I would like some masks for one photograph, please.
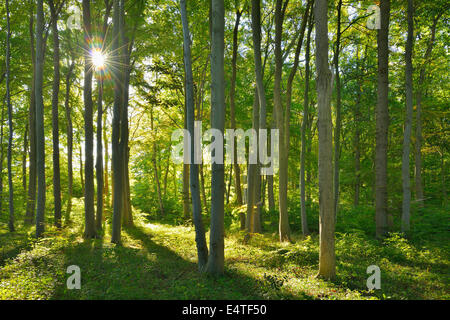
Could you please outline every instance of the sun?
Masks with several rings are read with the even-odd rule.
[[[91,52],[91,56],[93,65],[96,70],[103,70],[105,67],[106,57],[104,53],[99,49],[93,49]]]

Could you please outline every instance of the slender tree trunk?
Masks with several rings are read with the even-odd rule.
[[[231,189],[232,180],[233,172],[233,165],[230,165],[229,176],[228,182],[226,190],[226,202],[227,206],[229,204],[229,200]]]
[[[4,127],[5,113],[4,111],[5,107],[2,103],[1,117],[0,132],[0,214],[2,214],[3,208],[3,174],[4,154],[4,146],[3,142],[4,134]]]
[[[96,226],[97,231],[100,231],[102,228],[103,212],[103,195],[104,191],[103,172],[103,155],[102,136],[103,106],[102,99],[103,101],[103,79],[98,80],[98,90],[97,113],[97,123],[96,140],[97,144],[96,146],[97,150],[96,159],[96,168],[97,194]],[[107,147],[107,145],[104,146]]]
[[[414,9],[413,0],[408,0],[407,18],[408,22],[408,31],[405,54],[405,79],[406,101],[406,110],[404,130],[402,165],[402,183],[403,191],[402,214],[402,232],[409,232],[410,226],[410,205],[411,199],[410,176],[410,148],[413,111],[413,79],[412,81],[413,69],[412,62],[414,23],[413,17],[414,13]]]
[[[206,195],[205,178],[203,168],[203,164],[200,164],[199,168],[200,170],[200,175],[201,189],[201,193],[203,201],[203,204],[205,209],[205,213],[208,214],[209,214],[207,199]]]
[[[275,23],[275,72],[274,87],[273,91],[274,95],[274,107],[276,110],[276,124],[279,131],[279,153],[280,157],[279,166],[279,209],[279,238],[281,242],[286,241],[290,241],[290,231],[287,208],[287,187],[288,177],[287,158],[286,135],[283,106],[282,105],[281,89],[282,69],[282,55],[281,51],[282,29],[284,17],[284,10],[287,6],[283,6],[283,0],[276,0]]]
[[[339,179],[340,148],[341,124],[341,85],[339,67],[339,62],[341,35],[341,16],[342,0],[339,0],[337,7],[337,25],[335,49],[334,60],[335,76],[336,84],[336,121],[334,137],[334,180],[334,194],[335,216],[337,217],[338,210],[339,206],[339,197],[340,195],[339,190],[340,186]]]
[[[247,210],[246,221],[245,225],[247,232],[251,233],[262,232],[256,228],[260,225],[259,221],[260,203],[259,205],[260,197],[260,193],[258,180],[260,179],[259,166],[256,164],[248,163],[247,188]],[[252,111],[252,129],[257,133],[259,130],[259,122],[260,104],[257,90],[255,87],[254,94],[254,99]],[[250,149],[249,154],[257,152],[257,150]]]
[[[190,141],[191,149],[189,150],[191,159],[190,170],[190,185],[192,200],[193,216],[193,220],[195,228],[199,270],[203,271],[207,263],[208,255],[208,250],[206,242],[205,233],[202,218],[200,197],[198,164],[195,163],[194,132],[195,113],[194,110],[194,93],[190,42],[189,27],[185,0],[180,0],[181,14],[183,30],[184,54],[184,61],[186,80],[186,104],[187,126],[190,136]]]
[[[23,191],[26,198],[27,186],[27,170],[26,166],[28,147],[28,134],[29,126],[27,122],[25,129],[24,134],[23,151],[22,158],[22,183]]]
[[[445,149],[441,147],[441,173],[442,193],[442,206],[445,208],[447,205],[447,196],[446,179],[446,175],[445,156],[444,151],[445,153]]]
[[[424,63],[420,69],[419,82],[418,88],[416,94],[416,129],[415,158],[415,183],[416,199],[419,203],[420,207],[424,205],[424,193],[423,189],[422,168],[422,145],[423,141],[422,130],[422,101],[423,89],[425,81],[426,73],[426,69],[430,61],[432,51],[435,39],[436,27],[438,21],[442,13],[440,13],[433,19],[433,23],[431,27],[431,35],[424,58]]]
[[[211,122],[212,128],[220,131],[223,137],[224,128],[225,110],[225,100],[224,93],[225,89],[224,68],[224,27],[225,23],[224,14],[224,0],[212,0],[211,3]],[[223,274],[224,270],[224,167],[223,163],[212,163],[211,196],[211,215],[210,238],[210,249],[206,271],[211,274]]]
[[[315,0],[315,30],[317,83],[318,111],[319,155],[319,203],[320,211],[319,220],[320,240],[319,263],[319,271],[318,276],[328,279],[335,278],[336,269],[334,237],[335,221],[333,194],[333,186],[331,182],[333,174],[332,159],[332,130],[331,107],[331,98],[333,78],[328,65],[328,20],[327,16],[328,6],[328,0]]]
[[[122,183],[123,179],[123,168],[121,164],[123,160],[121,149],[119,145],[120,141],[120,127],[121,115],[120,110],[123,103],[123,89],[124,77],[122,68],[118,68],[115,72],[114,81],[114,99],[112,133],[112,157],[113,179],[113,212],[112,235],[111,243],[121,244],[121,234],[123,203],[123,195],[122,197],[123,187]],[[121,20],[122,3],[118,0],[114,0],[113,9],[114,7],[113,20],[113,34],[116,35],[113,39],[112,48],[114,53],[112,58],[120,61],[121,59],[118,51],[122,43],[120,32],[123,27]]]
[[[160,214],[162,217],[164,214],[164,208],[161,189],[159,176],[157,163],[156,156],[158,152],[157,146],[155,141],[156,137],[153,137],[153,148],[152,161],[155,177],[158,199]],[[153,122],[154,124],[153,117],[153,108],[151,108],[151,130],[152,134],[154,131]]]
[[[68,175],[68,195],[67,206],[65,216],[65,220],[66,224],[70,221],[70,217],[72,208],[73,180],[73,128],[71,112],[70,103],[71,78],[75,64],[73,59],[66,75],[66,81],[65,104],[66,127],[67,135],[67,147]]]
[[[33,20],[34,22],[33,6],[34,2],[30,0],[30,18],[29,23],[30,41],[32,65],[32,76],[30,93],[29,124],[29,137],[30,143],[29,166],[29,177],[27,199],[27,205],[25,217],[25,224],[29,225],[33,224],[35,212],[36,194],[37,165],[36,132],[36,88],[35,84],[36,74],[36,57],[34,45],[34,31]]]
[[[190,219],[190,205],[189,186],[189,182],[190,180],[189,175],[190,169],[190,165],[186,163],[183,163],[183,188],[182,192],[183,196],[183,215],[185,220]],[[187,103],[185,106],[184,128],[187,129]]]
[[[121,155],[123,158],[122,166],[123,174],[122,178],[123,188],[123,221],[124,225],[129,226],[133,225],[133,220],[131,208],[130,193],[128,164],[129,158],[129,131],[128,120],[129,88],[131,67],[130,60],[131,51],[132,49],[134,40],[129,41],[129,40],[125,32],[126,28],[125,15],[125,1],[121,0],[121,13],[120,17],[121,21],[121,37],[123,42],[122,47],[122,55],[124,58],[124,70],[123,79],[124,83],[123,98],[121,113],[120,146],[122,150]],[[133,32],[133,38],[134,36],[134,30]]]
[[[163,187],[164,193],[163,191],[164,198],[166,198],[167,192],[168,180],[168,176],[170,169],[170,152],[169,152],[166,159],[166,167],[164,175],[163,186]],[[170,142],[169,143],[168,150],[172,150],[172,146]]]
[[[61,193],[60,170],[59,141],[59,112],[58,107],[59,101],[60,79],[60,68],[59,37],[58,29],[57,25],[58,21],[58,15],[53,0],[50,0],[49,3],[52,20],[52,26],[51,24],[53,39],[53,66],[54,70],[53,79],[52,104],[52,124],[53,146],[53,185],[54,207],[54,223],[57,228],[61,228]]]
[[[93,134],[93,112],[92,89],[92,84],[93,70],[90,55],[91,48],[89,39],[92,36],[91,31],[90,0],[83,0],[83,22],[85,33],[84,55],[85,65],[84,74],[85,72],[84,85],[84,116],[85,138],[85,220],[84,238],[88,239],[96,237],[95,222],[94,193],[94,170],[93,147],[93,143],[94,139]]]
[[[305,64],[305,80],[304,103],[303,118],[301,130],[301,165],[300,172],[301,206],[301,212],[302,234],[305,235],[309,234],[307,219],[306,204],[306,196],[305,175],[306,153],[306,131],[308,126],[309,114],[309,92],[310,70],[310,44],[311,34],[313,26],[313,9],[311,11],[309,19],[309,23],[306,43]]]
[[[43,235],[45,227],[44,223],[45,211],[45,197],[46,193],[45,170],[45,144],[44,121],[43,88],[44,50],[43,36],[44,22],[43,0],[37,0],[36,42],[36,62],[35,95],[36,107],[36,142],[37,164],[37,180],[38,184],[37,197],[36,224],[36,237],[38,238]]]
[[[105,201],[105,205],[109,206],[110,204],[109,182],[109,152],[108,141],[107,120],[107,115],[105,112],[103,119],[103,138],[105,149],[105,153],[104,166],[105,164],[104,173],[104,189]]]
[[[389,88],[388,75],[388,36],[389,28],[390,0],[381,0],[380,6],[381,18],[381,29],[378,30],[377,38],[378,50],[378,83],[377,96],[376,119],[376,137],[375,176],[376,192],[375,199],[376,223],[376,235],[379,239],[387,234],[387,213],[388,209],[387,188],[387,159],[388,137],[389,116],[388,107],[388,92]]]
[[[83,161],[83,157],[81,145],[80,145],[79,149],[80,163],[80,180],[82,188],[82,192],[84,198],[85,195],[85,187],[84,180],[83,167],[84,169]]]
[[[357,95],[354,113],[354,123],[355,127],[354,136],[354,145],[355,151],[354,164],[355,170],[354,193],[354,206],[359,206],[361,181],[360,182],[361,172],[361,166],[360,162],[361,156],[360,137],[361,133],[361,114],[360,107],[361,109],[362,90],[364,73],[364,69],[365,59],[367,55],[367,44],[364,54],[364,58],[360,60],[359,53],[359,45],[357,51],[357,56],[359,67],[357,85],[358,90]]]
[[[230,88],[230,113],[231,129],[236,129],[235,110],[235,97],[236,85],[237,63],[238,39],[238,34],[240,21],[242,13],[237,6],[236,8],[236,18],[234,27],[233,32],[233,37],[232,66],[232,74]],[[240,176],[240,167],[237,161],[237,147],[234,143],[234,157],[233,162],[235,174],[235,181],[236,203],[239,207],[243,204],[242,200],[242,196]],[[242,231],[242,224],[241,229]]]
[[[10,93],[10,36],[11,38],[10,23],[9,0],[6,0],[6,8],[7,28],[6,51],[6,99],[8,114],[9,135],[8,144],[8,152],[7,157],[9,191],[9,221],[8,225],[10,233],[15,231],[14,222],[14,206],[13,202],[14,198],[13,188],[12,173],[12,155],[13,133],[12,113],[12,109]]]
[[[96,145],[96,163],[95,168],[96,174],[97,190],[96,227],[97,231],[101,231],[102,227],[103,218],[104,198],[103,153],[103,141],[102,136],[103,130],[102,126],[103,116],[103,72],[100,68],[97,82],[98,84],[97,118]],[[101,42],[103,51],[105,47],[105,39],[107,28],[108,20],[112,6],[110,1],[106,0],[105,2],[106,10],[103,21],[102,40]],[[106,144],[104,148],[108,148]]]

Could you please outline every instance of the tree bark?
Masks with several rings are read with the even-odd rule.
[[[52,104],[52,125],[53,147],[53,185],[54,207],[54,223],[57,228],[61,228],[61,193],[60,170],[59,134],[59,112],[58,107],[59,101],[60,79],[60,64],[59,41],[59,36],[57,24],[58,20],[58,15],[53,0],[50,0],[49,3],[52,20],[51,29],[52,27],[53,45],[53,71]]]
[[[308,127],[309,113],[309,92],[310,70],[310,44],[311,34],[313,26],[313,10],[310,11],[309,21],[306,44],[305,63],[305,82],[304,101],[303,105],[304,109],[303,112],[303,118],[301,130],[301,154],[300,177],[301,201],[301,212],[302,234],[305,235],[309,234],[308,224],[307,220],[306,203],[305,169],[306,159],[306,131]]]
[[[223,137],[224,128],[225,110],[225,100],[224,93],[225,89],[224,68],[224,27],[225,23],[224,14],[224,0],[212,0],[211,3],[211,122],[212,128],[220,131]],[[211,214],[210,237],[210,249],[206,271],[211,274],[218,275],[224,273],[224,165],[222,160],[222,163],[212,163],[211,196]]]
[[[75,64],[73,59],[73,57],[66,76],[66,81],[65,104],[66,128],[67,134],[67,147],[68,175],[68,195],[67,206],[65,216],[65,221],[66,225],[70,220],[70,218],[72,207],[73,181],[73,128],[71,112],[70,103],[71,78]]]
[[[377,95],[376,118],[376,134],[375,177],[376,191],[375,200],[376,222],[376,234],[377,238],[385,237],[387,230],[387,213],[388,209],[387,188],[387,159],[388,137],[389,116],[388,107],[388,92],[389,88],[388,75],[388,36],[389,28],[390,0],[381,0],[380,7],[381,19],[381,29],[378,30],[377,38],[378,60],[378,84]]]
[[[38,184],[37,197],[36,224],[36,237],[38,238],[43,235],[45,228],[44,222],[45,210],[46,181],[45,180],[45,144],[44,121],[43,88],[44,50],[43,39],[44,19],[43,0],[37,0],[36,42],[36,81],[35,85],[36,117],[36,142],[37,164],[37,180]]]
[[[335,76],[336,84],[336,122],[334,136],[334,194],[335,216],[337,217],[338,210],[339,206],[339,195],[340,197],[339,189],[340,185],[339,180],[340,175],[339,174],[340,150],[341,120],[341,87],[339,67],[339,62],[341,35],[341,16],[342,0],[339,0],[337,7],[337,25],[335,49],[334,60]]]
[[[315,0],[315,19],[316,33],[315,37],[316,49],[317,90],[318,104],[319,161],[319,205],[320,209],[319,222],[320,240],[319,263],[319,271],[318,276],[328,279],[334,279],[336,271],[334,236],[335,220],[333,194],[333,186],[331,182],[333,174],[332,159],[332,137],[331,98],[333,78],[328,63],[328,20],[327,16],[328,6],[328,0]]]
[[[6,51],[6,99],[8,114],[8,119],[9,135],[8,144],[7,161],[8,173],[9,195],[9,221],[8,225],[10,233],[15,231],[14,222],[14,202],[13,204],[14,196],[13,188],[12,171],[12,152],[13,136],[12,109],[10,93],[10,36],[11,38],[10,23],[9,0],[6,0],[6,12],[7,28]]]
[[[237,63],[238,39],[238,35],[239,27],[242,11],[236,6],[236,18],[234,27],[233,32],[233,38],[232,61],[232,74],[230,88],[230,113],[231,129],[236,129],[235,110],[235,97],[236,85]],[[241,183],[240,174],[240,167],[237,161],[237,147],[234,143],[234,157],[233,162],[235,174],[235,181],[236,203],[239,207],[243,204],[242,199]],[[243,230],[241,226],[241,230]]]
[[[413,82],[412,78],[413,72],[412,59],[414,31],[414,19],[413,21],[414,9],[413,0],[408,0],[407,14],[408,30],[405,54],[405,79],[406,101],[406,110],[404,132],[402,162],[402,185],[403,191],[402,214],[402,232],[406,233],[409,232],[410,226],[410,207],[411,199],[410,176],[410,148],[413,111]]]
[[[115,72],[114,81],[114,98],[112,132],[112,157],[113,179],[113,212],[112,235],[111,243],[121,244],[121,234],[123,202],[123,195],[122,197],[123,187],[122,183],[123,179],[123,168],[121,164],[123,160],[121,149],[119,145],[120,138],[121,107],[123,104],[123,91],[122,89],[124,81],[123,71],[121,67],[114,71]],[[114,53],[112,58],[117,60],[120,64],[121,59],[118,51],[122,43],[120,32],[123,27],[121,20],[122,3],[118,0],[114,0],[113,9],[114,7],[113,20],[113,32],[116,36],[113,38],[112,47]]]
[[[85,138],[85,220],[84,238],[88,239],[96,237],[95,222],[94,195],[94,170],[93,147],[93,143],[94,139],[93,134],[93,112],[92,89],[92,85],[93,69],[90,55],[91,49],[89,42],[91,35],[91,31],[90,0],[83,0],[82,4],[83,8],[83,22],[85,33],[84,54],[85,66],[84,71],[85,75],[84,82],[84,116]]]
[[[286,241],[290,241],[290,231],[287,208],[287,185],[288,179],[287,156],[283,156],[287,154],[286,139],[286,131],[284,117],[284,113],[282,105],[281,89],[282,69],[282,63],[283,65],[281,49],[282,29],[286,5],[283,6],[283,0],[276,0],[275,21],[275,73],[273,95],[274,93],[274,107],[276,110],[276,124],[279,131],[279,153],[280,157],[279,166],[279,230],[279,238],[281,242]]]
[[[25,218],[25,224],[29,225],[33,224],[35,212],[36,197],[37,161],[36,136],[36,88],[35,84],[36,74],[36,57],[34,45],[34,28],[33,23],[34,19],[33,8],[33,1],[30,1],[30,17],[29,21],[30,43],[32,66],[32,76],[30,92],[30,101],[29,116],[28,120],[29,124],[29,138],[30,142],[29,163],[29,177],[27,199],[27,204]]]
[[[184,62],[186,81],[186,104],[187,126],[190,136],[190,141],[191,149],[189,150],[191,159],[190,170],[190,187],[192,199],[193,219],[196,235],[195,239],[197,248],[198,260],[198,267],[200,271],[203,271],[207,263],[208,255],[208,250],[206,242],[204,226],[202,219],[199,180],[198,164],[195,163],[194,132],[195,113],[194,106],[194,89],[190,42],[189,27],[185,0],[180,0],[181,15],[183,31],[184,55]]]
[[[424,63],[420,69],[419,82],[418,88],[416,94],[416,133],[415,154],[415,183],[416,199],[419,203],[420,207],[424,205],[424,193],[423,189],[422,168],[422,145],[423,141],[422,130],[422,105],[423,85],[425,81],[426,69],[429,63],[435,39],[436,27],[438,21],[442,13],[440,13],[433,19],[433,23],[431,27],[431,35],[424,58]]]

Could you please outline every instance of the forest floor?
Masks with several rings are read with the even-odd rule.
[[[280,244],[275,233],[252,236],[248,242],[244,244],[244,234],[237,231],[227,231],[225,243],[226,268],[224,277],[215,278],[198,273],[194,230],[191,226],[162,224],[147,220],[144,215],[135,214],[135,226],[123,229],[123,246],[111,245],[108,227],[102,238],[86,241],[82,239],[83,202],[76,199],[72,224],[60,231],[50,227],[45,238],[37,240],[32,237],[33,228],[19,227],[18,231],[12,234],[0,228],[0,299],[334,299],[450,299],[450,274],[448,228],[444,228],[434,241],[416,242],[405,239],[394,233],[382,243],[358,231],[336,234],[337,279],[331,283],[315,277],[318,269],[318,234],[305,237],[293,234],[294,243]],[[375,264],[381,268],[381,289],[368,291],[366,285],[367,278],[366,267]],[[69,265],[78,265],[81,271],[81,290],[67,290],[66,281],[69,276],[65,271]],[[442,213],[439,219],[448,219]]]

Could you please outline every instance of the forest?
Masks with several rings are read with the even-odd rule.
[[[0,115],[0,300],[446,300],[450,299],[450,205],[448,196],[450,155],[449,2],[432,0],[89,0],[2,0],[0,4]]]

